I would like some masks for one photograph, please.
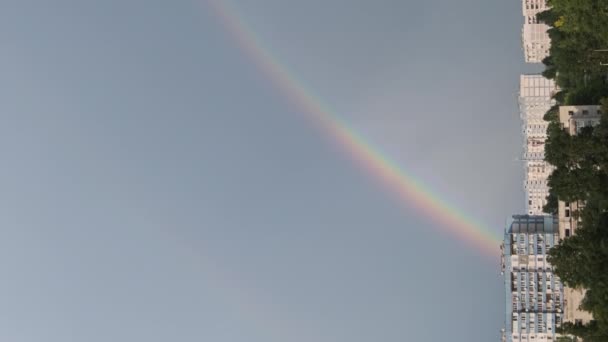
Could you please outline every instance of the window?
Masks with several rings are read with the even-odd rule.
[[[567,217],[570,217],[570,209],[566,209],[565,211],[565,215],[563,216]]]
[[[569,202],[565,202],[564,204],[566,208],[569,208],[570,207],[570,203]]]
[[[568,111],[568,115],[570,116],[574,115],[574,112],[572,111]]]
[[[588,115],[589,111],[588,113],[588,110],[583,110],[582,113],[584,115]]]
[[[565,236],[568,237],[570,236],[570,229],[565,229]]]

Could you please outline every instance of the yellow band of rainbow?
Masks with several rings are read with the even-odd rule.
[[[372,145],[340,119],[332,109],[305,87],[269,49],[265,47],[255,33],[229,4],[227,0],[207,0],[208,6],[221,21],[223,26],[239,47],[284,96],[304,113],[328,135],[349,155],[374,178],[384,185],[385,189],[393,193],[405,204],[423,213],[443,231],[473,246],[480,252],[489,257],[496,258],[499,252],[500,235],[480,224],[460,210],[443,199]]]

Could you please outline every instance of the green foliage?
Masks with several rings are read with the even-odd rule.
[[[561,334],[569,335],[581,338],[584,342],[604,342],[608,341],[608,335],[602,330],[597,321],[592,321],[591,323],[585,324],[565,322],[557,331]],[[573,341],[571,340],[563,340],[566,341]]]
[[[577,338],[575,337],[569,337],[563,336],[561,337],[557,337],[556,341],[559,342],[578,342]]]
[[[563,130],[559,122],[553,121],[548,125],[547,134],[547,139],[545,145],[545,160],[553,165],[558,167],[567,165],[570,155],[571,137]]]
[[[557,69],[554,67],[552,67],[548,66],[542,73],[543,76],[548,79],[555,79],[557,75]]]
[[[546,67],[543,73],[545,77],[555,80],[560,90],[553,97],[558,105],[583,105],[602,104],[602,114],[601,123],[594,128],[583,129],[577,136],[569,136],[561,127],[557,108],[550,109],[543,118],[549,123],[545,148],[545,159],[556,167],[549,179],[550,194],[544,212],[555,214],[557,210],[557,199],[573,202],[580,200],[585,202],[585,206],[576,213],[581,219],[575,236],[565,239],[549,252],[549,259],[558,275],[567,286],[587,289],[581,308],[592,313],[595,320],[586,325],[567,323],[562,325],[560,332],[581,338],[586,342],[608,341],[608,66],[600,65],[608,62],[608,51],[598,51],[608,49],[608,0],[548,0],[551,9],[538,14],[538,20],[550,26],[548,33],[551,40],[550,55],[542,61]]]
[[[578,168],[559,167],[549,176],[548,183],[554,196],[564,201],[573,202],[579,200],[586,200],[588,197],[590,192],[596,188],[599,180],[596,176],[594,171],[587,168],[576,167]]]
[[[558,198],[552,193],[550,193],[548,197],[547,195],[546,201],[547,200],[546,204],[543,207],[543,212],[549,214],[556,215],[558,212]]]
[[[566,105],[580,105],[597,104],[600,100],[608,95],[608,88],[605,83],[603,79],[596,79],[592,81],[588,81],[586,86],[582,87],[575,87],[566,93],[562,102]]]
[[[564,103],[564,101],[567,95],[567,92],[563,90],[557,92],[553,95],[553,99],[558,103]]]
[[[564,240],[556,247],[550,250],[548,260],[554,267],[554,272],[559,275],[564,285],[575,288],[582,286],[587,282],[585,280],[587,275],[584,269],[578,266],[582,263],[581,262],[586,261],[586,257],[583,252],[582,243],[577,235],[576,235]]]
[[[551,122],[551,121],[558,122],[559,120],[559,107],[558,105],[554,105],[547,111],[543,117],[543,120]]]
[[[580,308],[593,313],[595,321],[593,327],[593,334],[587,334],[588,327],[576,326],[565,326],[566,332],[591,341],[608,341],[608,209],[608,187],[599,187],[589,194],[584,208],[580,213],[582,221],[577,230],[577,234],[561,241],[559,245],[550,250],[548,259],[554,267],[555,274],[559,276],[565,285],[574,288],[584,288],[588,290]],[[586,332],[584,335],[579,330]]]
[[[537,14],[537,17],[538,21],[546,24],[552,26],[559,18],[556,13],[556,12],[551,10],[547,10]]]
[[[578,342],[576,337],[569,337],[563,336],[561,337],[557,337],[556,341],[559,342]]]
[[[599,63],[608,61],[608,53],[595,50],[608,49],[608,3],[604,0],[552,0],[550,9],[537,15],[538,20],[550,26],[548,33],[551,40],[550,56],[542,61],[547,66],[543,74],[546,78],[554,79],[564,94],[555,99],[561,104],[583,104],[597,103],[600,97],[608,96],[608,86],[605,82],[607,69]]]

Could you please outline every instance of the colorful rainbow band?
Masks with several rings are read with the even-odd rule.
[[[386,156],[377,148],[373,146],[345,123],[326,105],[300,82],[288,70],[261,42],[255,33],[225,0],[207,0],[209,7],[217,16],[240,48],[284,96],[304,113],[342,148],[347,153],[372,176],[383,184],[387,190],[396,194],[403,203],[422,212],[442,230],[473,246],[480,252],[489,257],[497,258],[501,239],[498,234],[483,226],[454,206],[450,204]]]

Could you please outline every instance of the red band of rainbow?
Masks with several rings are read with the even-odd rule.
[[[484,255],[494,258],[499,254],[500,235],[485,227],[445,200],[382,153],[379,149],[374,147],[344,122],[340,120],[333,110],[310,91],[306,89],[279,59],[274,56],[270,50],[265,47],[255,33],[229,4],[227,0],[207,0],[209,7],[220,19],[222,24],[239,47],[283,95],[303,112],[349,155],[374,178],[383,184],[386,189],[394,194],[405,204],[422,212],[443,231],[473,246]]]

